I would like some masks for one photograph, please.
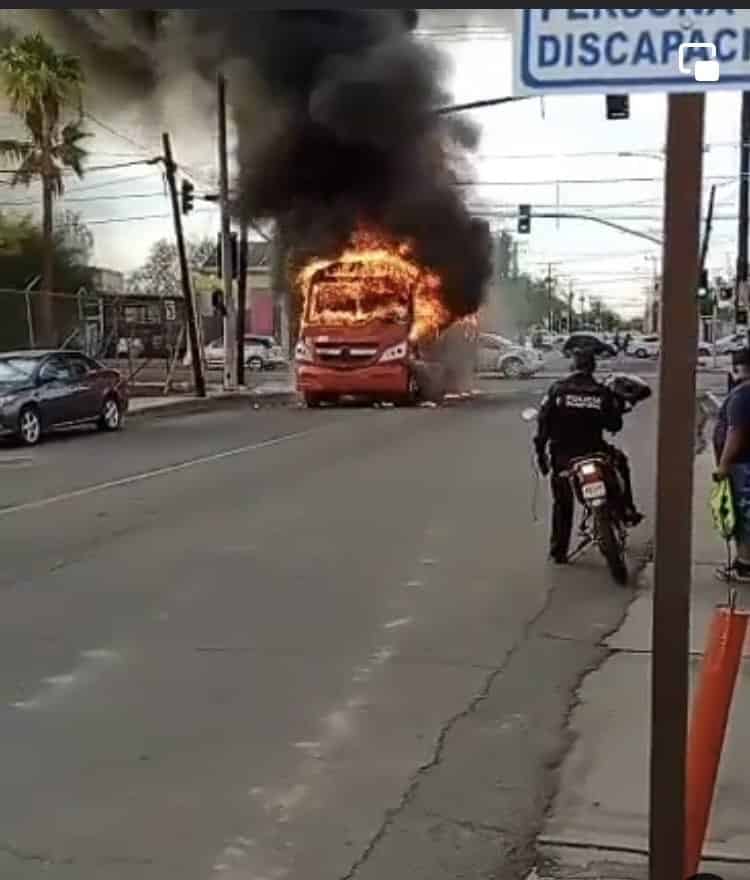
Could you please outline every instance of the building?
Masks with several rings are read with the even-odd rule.
[[[125,276],[123,272],[100,267],[93,267],[92,272],[91,281],[92,291],[104,295],[121,295],[125,293]]]

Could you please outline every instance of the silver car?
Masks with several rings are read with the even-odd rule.
[[[478,340],[477,365],[478,372],[487,373],[499,373],[508,378],[530,377],[543,369],[545,361],[544,356],[540,351],[520,346],[500,335],[489,333],[481,333]]]

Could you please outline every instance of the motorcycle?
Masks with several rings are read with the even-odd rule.
[[[624,485],[618,470],[607,453],[593,453],[570,461],[569,468],[560,475],[569,480],[573,494],[583,511],[578,530],[579,542],[569,557],[569,561],[573,561],[592,545],[596,546],[604,557],[613,578],[618,584],[625,585],[629,579],[626,557],[628,530],[624,515]],[[640,402],[651,396],[651,389],[640,377],[623,374],[612,374],[602,382],[622,400],[624,413],[628,413]],[[520,414],[524,422],[534,422],[538,416],[538,409],[529,407]]]

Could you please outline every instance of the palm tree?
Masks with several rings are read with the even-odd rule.
[[[52,294],[54,287],[54,241],[53,216],[54,200],[64,192],[63,174],[67,168],[82,178],[86,152],[80,144],[88,135],[82,128],[82,102],[83,72],[78,58],[69,54],[59,53],[39,34],[31,34],[0,50],[0,82],[10,103],[11,110],[23,119],[28,135],[26,139],[0,140],[0,153],[18,163],[12,179],[13,185],[22,184],[28,186],[38,178],[42,187],[42,227],[44,246],[42,261],[42,288],[40,298],[40,337],[45,345],[57,343]],[[71,108],[77,113],[73,121],[65,123],[64,116],[66,108]]]

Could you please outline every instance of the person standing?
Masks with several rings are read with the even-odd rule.
[[[736,516],[736,529],[735,533],[736,559],[731,565],[719,570],[719,574],[722,578],[750,583],[750,347],[733,354],[732,359],[736,377],[733,387],[720,408],[716,421],[713,439],[716,468],[714,475],[715,480],[729,479]]]

